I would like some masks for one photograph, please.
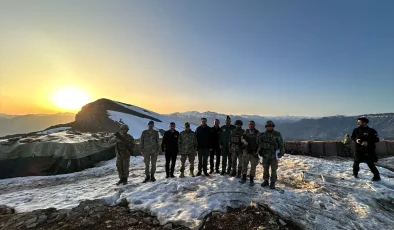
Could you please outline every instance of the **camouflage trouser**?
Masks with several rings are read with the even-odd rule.
[[[222,172],[226,172],[227,169],[227,173],[230,173],[231,170],[232,162],[231,154],[228,148],[223,148],[222,151],[221,156],[222,154]],[[227,160],[228,162],[228,169],[227,166]]]
[[[120,179],[128,178],[129,176],[129,175],[130,157],[122,158],[117,153],[116,164],[116,165],[118,173]]]
[[[350,146],[345,146],[344,149],[345,155],[349,157],[352,157],[352,151]]]
[[[242,150],[238,147],[232,147],[230,151],[231,151],[232,161],[232,172],[235,172],[237,168],[237,160],[238,162],[238,168],[237,172],[240,173],[241,173],[242,167]]]
[[[191,172],[194,171],[194,167],[195,153],[191,153],[189,154],[182,154],[180,159],[181,161],[181,166],[180,171],[183,172],[185,171],[185,167],[186,159],[188,158],[190,165],[190,170]]]
[[[256,155],[245,152],[244,151],[242,158],[243,163],[242,166],[242,174],[245,175],[247,174],[247,171],[249,162],[251,163],[250,176],[252,176],[254,177],[256,173],[256,168],[258,164],[259,160],[257,153],[255,154]]]
[[[157,155],[156,154],[152,155],[149,155],[145,154],[144,157],[145,169],[145,173],[147,177],[149,177],[154,174],[155,174],[156,170]],[[151,169],[150,167],[151,165]]]
[[[276,182],[277,180],[277,176],[278,162],[276,159],[275,153],[273,154],[264,154],[263,157],[263,167],[264,169],[263,180],[271,180],[271,182]],[[269,167],[271,167],[271,177],[270,179]]]

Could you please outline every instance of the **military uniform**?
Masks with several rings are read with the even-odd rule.
[[[344,151],[346,156],[351,157],[352,155],[351,145],[352,141],[350,138],[346,138],[345,136],[345,139],[343,141],[344,147]]]
[[[184,177],[185,165],[187,157],[188,158],[190,165],[190,175],[194,177],[194,162],[196,154],[197,148],[197,141],[196,136],[194,132],[190,130],[186,130],[181,132],[178,141],[178,146],[179,152],[181,156],[181,167],[180,169],[181,173],[180,177]]]
[[[241,138],[245,131],[241,128],[235,128],[232,132],[229,139],[229,146],[231,154],[232,160],[232,169],[231,176],[236,176],[238,172],[238,177],[242,176],[241,175],[242,165],[242,145]],[[238,169],[237,166],[237,161],[238,163]]]
[[[122,134],[118,131],[113,138],[109,141],[116,143],[115,147],[116,155],[116,165],[120,181],[116,184],[118,185],[122,183],[127,185],[127,182],[129,175],[130,157],[132,153],[133,155],[135,148],[135,141],[133,137],[129,134]],[[121,129],[129,129],[127,125],[123,125],[122,124]]]
[[[156,171],[156,164],[158,155],[160,151],[160,147],[159,136],[158,131],[148,129],[142,132],[140,141],[141,143],[141,150],[143,153],[144,157],[146,181],[150,179],[153,181],[155,181],[154,175]],[[149,168],[150,166],[151,164],[151,168]]]
[[[254,179],[256,172],[256,168],[258,164],[259,160],[259,157],[257,152],[258,146],[258,141],[259,131],[256,129],[246,129],[244,134],[243,135],[241,140],[244,144],[245,147],[243,151],[242,162],[243,160],[242,167],[242,173],[243,177],[240,183],[244,183],[246,180],[247,171],[249,162],[251,163],[250,176],[250,185],[254,185]]]
[[[222,176],[226,171],[227,170],[227,174],[230,174],[232,165],[232,160],[229,145],[229,140],[231,133],[235,128],[235,126],[233,125],[228,125],[230,126],[224,125],[221,128],[220,132],[219,143],[222,147],[221,151],[222,159],[222,174],[221,172]],[[228,169],[227,166],[227,162],[228,164]]]
[[[284,156],[284,146],[282,137],[280,132],[273,130],[271,131],[266,131],[261,133],[258,139],[259,141],[258,150],[259,154],[263,157],[263,164],[264,172],[263,177],[264,183],[263,181],[262,187],[268,185],[269,178],[271,182],[270,187],[275,189],[275,184],[277,180],[278,161],[276,158],[276,151],[280,149],[279,157]],[[271,166],[271,178],[270,176],[269,169]]]

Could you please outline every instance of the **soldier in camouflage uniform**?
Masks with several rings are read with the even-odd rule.
[[[135,143],[134,139],[131,135],[127,133],[129,129],[128,125],[123,124],[120,128],[120,132],[115,132],[115,137],[110,140],[110,142],[116,143],[115,149],[116,151],[116,165],[118,173],[120,180],[115,184],[119,186],[122,182],[124,185],[128,183],[127,182],[129,174],[130,158],[131,154],[135,153],[134,152],[135,147]]]
[[[180,178],[184,178],[185,164],[187,158],[188,158],[190,165],[190,175],[195,178],[194,171],[194,162],[196,154],[197,148],[197,140],[196,136],[194,132],[190,130],[190,125],[187,121],[185,124],[185,130],[181,132],[178,141],[178,146],[179,152],[181,156],[181,167],[180,169],[181,173]]]
[[[231,124],[231,120],[229,116],[227,116],[226,120],[226,124],[221,127],[219,139],[219,143],[221,151],[222,159],[222,168],[221,175],[230,174],[231,172],[232,161],[231,156],[229,145],[229,140],[231,133],[235,128],[235,126]],[[227,164],[228,162],[228,167],[226,170]]]
[[[277,175],[278,161],[276,158],[276,151],[279,150],[278,158],[281,158],[284,154],[284,146],[282,137],[280,132],[274,130],[275,125],[272,121],[268,121],[265,123],[266,131],[261,133],[258,139],[259,140],[258,151],[263,158],[264,175],[263,176],[264,182],[260,185],[263,187],[270,185],[270,189],[275,189],[275,184],[277,180]],[[269,172],[269,167],[271,167],[271,179]],[[268,182],[269,178],[271,181],[271,183]]]
[[[156,171],[156,166],[157,158],[160,152],[160,147],[159,136],[158,131],[153,130],[154,124],[153,120],[148,123],[148,127],[149,126],[148,130],[144,130],[141,135],[141,140],[140,138],[141,146],[141,154],[144,156],[145,170],[146,179],[142,182],[144,183],[148,182],[150,180],[154,182],[156,180],[154,176],[154,175]],[[149,168],[151,164],[151,169],[149,169]]]
[[[259,132],[255,127],[255,122],[250,120],[249,125],[249,129],[246,129],[245,132],[242,137],[241,140],[244,146],[243,154],[242,159],[243,162],[242,167],[242,178],[240,182],[242,184],[246,182],[247,171],[249,162],[251,163],[250,176],[250,186],[254,186],[254,179],[256,171],[256,167],[257,167],[259,161],[259,157],[257,152],[258,146],[258,140]]]
[[[229,141],[229,146],[232,158],[232,169],[231,176],[233,177],[237,175],[238,179],[239,178],[241,177],[242,163],[242,149],[243,145],[241,141],[241,138],[244,133],[244,129],[243,131],[242,126],[243,125],[241,120],[237,120],[235,123],[236,128],[233,130],[230,136]],[[237,160],[238,162],[238,171],[237,168]]]
[[[348,133],[347,135],[346,133],[345,138],[343,141],[344,147],[344,151],[346,156],[351,157],[352,155],[351,145],[352,141]]]

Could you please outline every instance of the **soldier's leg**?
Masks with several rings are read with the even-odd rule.
[[[263,159],[263,169],[264,171],[263,176],[263,180],[267,181],[268,179],[269,181],[270,173],[269,175],[270,159],[269,160],[268,156],[264,156]]]
[[[259,158],[254,156],[250,155],[250,160],[251,164],[250,175],[251,176],[255,177],[256,172],[256,168],[259,162]]]
[[[232,174],[236,173],[237,165],[237,151],[233,149],[230,150],[231,154],[232,162],[231,168],[232,168],[231,174]]]
[[[203,162],[203,149],[198,149],[198,172],[200,173],[202,170],[203,164],[202,160]]]
[[[129,177],[129,171],[130,161],[130,157],[129,157],[122,159],[123,173],[123,177],[127,182],[127,178]]]
[[[212,172],[214,169],[214,163],[215,153],[215,149],[212,149],[209,154],[209,163],[211,165],[209,165]]]
[[[166,176],[169,176],[170,172],[170,163],[171,157],[170,153],[166,152],[165,155],[165,168]]]
[[[358,177],[358,173],[360,169],[359,167],[360,163],[360,161],[354,161],[353,166],[353,176]]]
[[[123,170],[121,157],[117,154],[116,162],[116,166],[118,174],[120,180],[123,180],[123,173],[124,175]]]
[[[156,165],[157,159],[157,155],[152,155],[151,158],[151,168],[152,166],[151,170],[151,174],[154,175],[156,171]]]
[[[277,158],[272,158],[270,162],[271,170],[271,182],[275,182],[277,181],[277,177],[278,161],[275,159]]]
[[[185,168],[185,164],[187,157],[187,155],[183,154],[182,154],[180,158],[181,162],[181,164],[180,171],[183,172],[184,172]]]
[[[170,174],[172,175],[174,174],[175,166],[177,158],[177,154],[175,151],[173,154],[172,152],[171,159],[171,169]]]
[[[215,150],[216,157],[215,168],[216,172],[219,172],[220,163],[221,159],[220,161],[221,157],[221,152],[220,148],[219,148]]]
[[[242,162],[242,174],[245,175],[247,174],[247,170],[249,162],[249,158],[250,160],[249,155],[251,155],[246,152],[243,153]]]
[[[208,164],[208,160],[210,153],[209,149],[204,149],[203,152],[203,169],[204,173],[207,173]]]
[[[227,169],[227,168],[228,152],[224,151],[222,151],[222,173],[225,173]]]
[[[146,177],[150,177],[150,167],[149,169],[150,165],[150,156],[148,155],[144,155],[145,171]]]
[[[373,162],[369,161],[368,160],[367,164],[369,168],[373,174],[375,179],[380,178],[380,174],[377,168]]]
[[[239,149],[238,152],[238,175],[241,175],[243,163],[242,159],[243,157],[242,150]],[[246,168],[247,170],[247,167]]]
[[[233,164],[232,156],[232,152],[229,148],[227,151],[228,151],[228,166],[227,173],[230,174]]]
[[[190,165],[190,171],[193,172],[194,170],[195,154],[193,153],[194,154],[190,154],[189,153],[188,158]]]

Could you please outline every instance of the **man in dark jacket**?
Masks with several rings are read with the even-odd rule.
[[[198,171],[197,176],[201,176],[202,172],[202,170],[204,170],[204,174],[205,176],[209,176],[208,172],[207,171],[207,164],[210,150],[212,150],[211,141],[212,133],[212,129],[208,126],[207,125],[207,121],[206,117],[201,119],[201,124],[196,130],[196,135],[198,147],[198,161],[199,159],[198,166]]]
[[[164,134],[161,146],[162,150],[165,154],[166,162],[165,166],[166,174],[166,178],[172,177],[173,179],[174,175],[174,170],[178,152],[178,142],[179,132],[175,130],[175,123],[171,121],[170,126],[170,130],[166,131]],[[171,172],[170,169],[170,160],[171,162]]]
[[[232,162],[231,155],[229,147],[229,139],[232,132],[235,128],[235,126],[231,124],[231,119],[228,115],[226,119],[226,124],[222,126],[220,132],[219,141],[222,157],[222,170],[221,175],[230,174],[231,170]],[[227,164],[228,162],[228,168],[226,168]]]
[[[210,173],[211,175],[214,171],[214,167],[215,167],[216,173],[221,173],[219,172],[219,168],[221,157],[221,151],[219,143],[220,131],[221,129],[219,125],[220,125],[220,123],[219,119],[215,119],[214,124],[214,125],[212,128],[212,136],[211,140],[212,144],[211,145],[212,149],[210,152]],[[214,161],[215,155],[216,157],[216,164]]]
[[[367,164],[374,176],[371,181],[380,181],[380,174],[374,163],[378,161],[378,158],[375,151],[376,146],[375,143],[379,142],[379,138],[377,133],[375,129],[368,127],[369,119],[362,117],[357,119],[358,127],[354,129],[351,138],[356,144],[356,152],[354,157],[353,172],[354,177],[357,178],[359,170],[359,164],[362,163],[367,163]]]

